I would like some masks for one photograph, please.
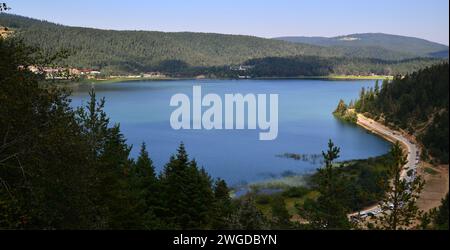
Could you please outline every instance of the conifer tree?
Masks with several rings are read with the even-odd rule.
[[[69,106],[68,94],[66,90],[42,84],[43,76],[39,74],[35,74],[26,69],[28,65],[37,64],[43,60],[34,49],[26,46],[21,42],[13,39],[0,39],[0,118],[0,177],[1,181],[0,190],[0,228],[9,229],[84,229],[91,228],[95,229],[99,222],[97,214],[91,209],[95,206],[91,196],[93,192],[92,186],[93,160],[90,153],[90,145],[84,136],[72,110]]]
[[[416,203],[424,184],[423,180],[418,176],[413,180],[409,181],[403,178],[402,175],[407,160],[402,148],[398,142],[392,146],[391,152],[390,152],[394,160],[390,168],[390,174],[389,176],[391,181],[389,185],[384,185],[386,188],[385,195],[379,205],[382,211],[380,216],[377,216],[374,224],[375,228],[389,230],[400,230],[409,229],[413,222],[419,219],[422,213],[418,208]]]
[[[162,221],[157,218],[158,211],[161,211],[161,204],[160,200],[162,199],[160,192],[160,188],[159,181],[156,175],[155,169],[146,147],[146,143],[142,143],[138,159],[134,163],[131,172],[131,176],[130,180],[133,191],[137,199],[137,210],[141,217],[140,219],[143,229],[158,229],[162,227]]]
[[[377,96],[380,92],[379,80],[376,80],[374,90],[374,94]]]
[[[92,188],[91,200],[95,203],[91,207],[92,213],[98,221],[96,224],[99,229],[135,229],[140,228],[139,217],[137,209],[137,198],[131,191],[131,185],[129,176],[132,166],[132,162],[129,157],[131,147],[126,144],[126,140],[120,130],[120,126],[116,124],[109,128],[109,119],[104,111],[105,99],[97,100],[94,89],[90,90],[90,99],[86,107],[77,109],[77,120],[80,125],[83,136],[86,138],[90,146],[91,155],[90,170],[90,184]]]
[[[339,102],[337,107],[335,111],[334,112],[335,114],[344,115],[347,110],[348,107],[347,106],[344,101],[344,100],[341,99]]]
[[[134,165],[133,174],[134,176],[138,178],[142,178],[142,181],[147,182],[155,182],[156,180],[156,174],[155,169],[153,165],[153,162],[149,156],[146,145],[145,143],[142,143],[139,156]]]
[[[214,208],[212,219],[212,229],[225,229],[227,226],[227,220],[231,215],[233,211],[233,207],[232,202],[230,195],[230,191],[225,181],[221,179],[217,179],[215,183],[213,188],[214,198]]]
[[[303,207],[298,207],[301,217],[308,221],[310,228],[322,230],[327,230],[350,229],[351,225],[347,217],[349,210],[345,205],[344,195],[345,191],[345,187],[343,184],[343,178],[340,174],[340,172],[333,164],[335,160],[339,158],[340,149],[334,145],[331,139],[328,144],[328,152],[322,152],[325,163],[324,168],[318,169],[317,178],[315,185],[320,194],[317,200],[307,200]]]
[[[349,109],[354,109],[355,108],[354,104],[354,100],[351,100],[348,106]]]
[[[165,200],[165,205],[169,222],[182,229],[199,229],[207,226],[210,214],[213,204],[213,196],[211,180],[203,168],[200,171],[195,160],[190,161],[183,142],[178,149],[176,156],[172,156],[169,163],[165,167],[163,172],[161,178]]]

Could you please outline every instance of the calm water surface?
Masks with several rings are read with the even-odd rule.
[[[347,102],[358,97],[361,88],[374,86],[375,81],[342,81],[308,80],[182,80],[178,81],[145,81],[95,85],[97,96],[106,98],[106,111],[113,123],[120,123],[122,131],[133,146],[132,156],[135,157],[139,151],[140,144],[145,141],[157,170],[161,170],[175,151],[181,141],[185,143],[189,154],[215,178],[222,178],[233,185],[279,177],[288,173],[300,174],[314,172],[320,165],[319,161],[298,161],[278,156],[287,153],[311,155],[320,154],[322,150],[326,149],[328,140],[332,139],[341,149],[341,160],[360,159],[382,155],[388,151],[390,144],[358,127],[340,122],[333,117],[332,112],[341,98]],[[173,94],[182,93],[192,96],[193,85],[201,85],[203,94],[214,93],[219,95],[239,93],[244,94],[279,94],[279,137],[273,141],[258,141],[259,131],[249,130],[192,130],[176,131],[171,128],[169,120],[173,108],[168,105]],[[72,106],[86,105],[88,98],[88,92],[93,85],[87,84],[74,88]]]

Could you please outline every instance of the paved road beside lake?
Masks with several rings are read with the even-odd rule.
[[[407,153],[407,162],[401,174],[402,179],[408,178],[408,172],[412,170],[415,174],[417,171],[419,150],[418,146],[407,138],[400,132],[391,129],[375,121],[360,114],[358,114],[358,119],[357,124],[362,127],[373,133],[377,134],[381,136],[392,143],[399,142]],[[356,216],[359,214],[366,214],[370,213],[377,214],[379,213],[380,209],[378,205],[374,205],[359,212],[349,215],[352,216]]]

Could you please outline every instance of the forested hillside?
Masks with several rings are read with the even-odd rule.
[[[256,77],[270,77],[274,76],[283,77],[312,76],[343,75],[368,75],[372,74],[379,75],[404,75],[432,65],[441,62],[437,59],[425,58],[407,59],[399,61],[389,61],[377,59],[361,58],[326,58],[302,56],[300,57],[286,57],[282,58],[276,57],[248,60],[246,64],[255,66],[249,72],[250,75]]]
[[[182,143],[160,173],[156,172],[146,145],[142,144],[138,159],[130,158],[130,148],[118,124],[112,124],[104,110],[106,103],[105,99],[97,99],[94,90],[85,107],[74,109],[70,107],[69,93],[65,89],[41,82],[43,75],[32,73],[27,66],[43,62],[38,51],[12,39],[0,39],[0,164],[0,229],[38,230],[62,230],[87,229],[91,230],[130,229],[144,230],[161,229],[227,229],[250,230],[275,229],[349,229],[358,227],[349,221],[347,214],[383,198],[391,185],[381,185],[392,175],[389,171],[395,169],[401,157],[399,144],[394,146],[389,156],[343,164],[341,169],[336,163],[341,150],[330,141],[326,152],[322,153],[325,164],[311,179],[311,188],[291,188],[267,200],[271,207],[268,215],[259,209],[252,193],[233,200],[225,181],[218,179],[214,180],[190,158]],[[405,84],[398,78],[393,85],[424,84],[421,88],[422,95],[431,94],[422,108],[446,106],[447,117],[436,128],[436,132],[447,127],[447,135],[429,133],[434,144],[437,137],[448,145],[448,85],[441,85],[448,82],[448,63],[406,77]],[[394,201],[407,204],[403,210],[394,212],[403,218],[398,225],[382,224],[380,228],[389,230],[403,228],[416,218],[413,201],[408,195]],[[445,215],[448,200],[432,218],[434,226],[448,225],[448,219]],[[416,192],[405,181],[395,190]],[[287,201],[294,198],[303,200],[288,211]],[[310,223],[298,223],[298,217]],[[386,96],[392,90],[385,86]],[[268,203],[259,198],[259,205]],[[364,103],[369,99],[363,94]],[[358,104],[360,108],[367,105]]]
[[[448,58],[448,46],[432,42],[422,39],[411,37],[402,36],[378,33],[365,33],[363,34],[354,34],[329,38],[325,37],[285,37],[275,38],[278,40],[307,44],[330,47],[337,47],[345,49],[350,53],[359,54],[364,53],[368,55],[375,55],[381,53],[390,53],[398,56],[404,59],[414,57],[444,57]]]
[[[229,191],[224,181],[211,179],[208,174],[189,158],[182,143],[160,174],[156,173],[145,144],[142,145],[138,159],[131,159],[129,155],[131,149],[117,124],[111,124],[104,110],[105,100],[99,100],[91,91],[91,99],[84,108],[70,109],[67,91],[53,86],[44,86],[40,84],[42,75],[35,74],[18,66],[36,63],[36,58],[29,57],[34,51],[20,43],[0,39],[0,133],[0,229],[39,229],[44,230],[67,229],[139,229],[143,230],[160,229],[202,229],[227,228],[226,220],[232,212]]]
[[[382,86],[367,90],[362,90],[360,99],[355,103],[355,107],[358,112],[365,113],[394,126],[397,126],[417,136],[419,140],[425,145],[425,151],[435,158],[434,160],[441,163],[448,163],[449,157],[449,118],[448,114],[449,108],[449,66],[447,62],[442,64],[433,66],[405,76],[404,78],[396,78],[391,82],[385,81]]]
[[[16,35],[23,38],[29,44],[37,45],[46,51],[68,48],[72,49],[75,54],[68,59],[65,63],[79,67],[89,67],[93,66],[118,68],[126,70],[135,70],[155,69],[166,64],[185,64],[191,66],[211,66],[239,64],[249,59],[273,56],[311,55],[324,56],[339,56],[340,54],[332,49],[309,45],[300,45],[255,37],[200,33],[171,33],[140,31],[120,31],[102,30],[85,28],[69,27],[19,16],[4,14],[0,14],[0,24],[16,30]]]
[[[205,75],[209,77],[236,77],[243,74],[247,75],[279,77],[288,76],[321,76],[333,74],[359,74],[363,75],[378,74],[403,74],[438,62],[432,59],[405,59],[416,56],[381,48],[371,48],[363,47],[355,48],[318,46],[305,44],[296,44],[289,42],[245,36],[198,33],[171,33],[140,31],[115,31],[63,26],[44,21],[3,13],[0,17],[0,25],[7,27],[12,31],[15,37],[21,38],[29,45],[37,46],[45,52],[50,53],[60,50],[69,50],[71,55],[66,59],[56,63],[60,66],[100,69],[104,74],[126,73],[124,74],[157,71],[173,76],[193,77],[199,75]],[[242,64],[255,65],[255,69],[251,72],[238,72],[231,70],[229,66]]]

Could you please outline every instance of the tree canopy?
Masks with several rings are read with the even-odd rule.
[[[341,48],[292,43],[283,41],[246,36],[205,33],[192,33],[188,32],[176,33],[153,32],[147,31],[118,31],[73,27],[65,26],[15,15],[3,13],[0,17],[0,24],[13,30],[16,37],[22,38],[29,45],[38,47],[45,53],[51,53],[56,50],[64,49],[71,52],[69,57],[61,60],[55,61],[53,65],[83,68],[93,68],[99,70],[104,74],[138,74],[144,72],[158,71],[170,76],[181,77],[191,77],[201,75],[205,75],[209,77],[236,77],[243,74],[258,77],[268,77],[324,76],[332,74],[365,75],[375,74],[382,75],[405,74],[440,61],[440,59],[423,58],[417,59],[397,55],[392,51],[388,53],[381,53],[377,50],[373,53],[351,52]],[[249,65],[254,66],[253,70],[244,72],[230,70],[230,66]]]
[[[449,146],[448,142],[449,134],[448,112],[449,98],[449,67],[448,63],[442,63],[418,71],[407,75],[403,77],[398,76],[392,81],[384,81],[380,89],[374,89],[362,90],[359,100],[355,104],[356,110],[367,115],[383,121],[389,125],[403,129],[416,136],[424,146],[424,156],[431,155],[434,161],[441,163],[448,163],[448,158]]]

